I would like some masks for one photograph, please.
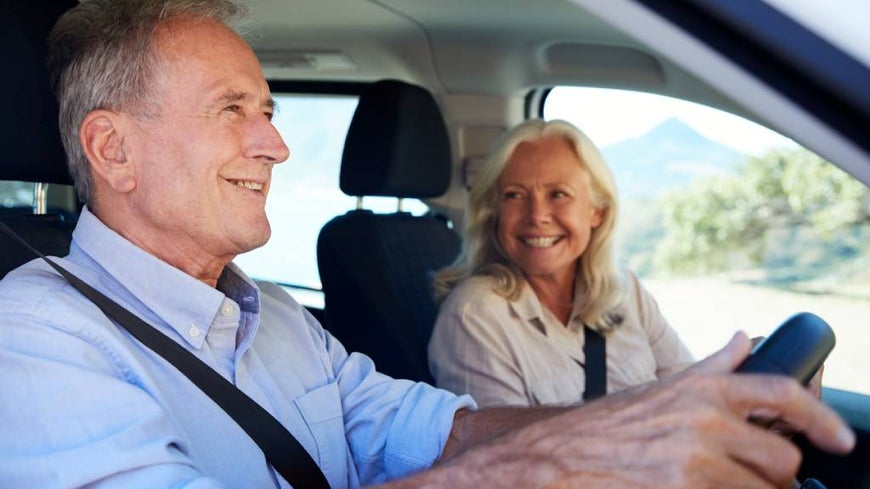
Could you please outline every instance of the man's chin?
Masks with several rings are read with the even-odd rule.
[[[254,228],[249,228],[244,236],[239,236],[235,242],[237,246],[237,254],[246,253],[262,247],[268,242],[271,236],[271,229],[267,221],[265,225]]]
[[[268,242],[271,235],[271,231],[267,230],[266,232],[252,238],[247,244],[247,249],[242,252],[248,252],[262,247]]]

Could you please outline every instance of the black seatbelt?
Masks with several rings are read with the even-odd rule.
[[[584,347],[585,365],[583,365],[585,372],[585,388],[583,398],[585,403],[606,394],[607,389],[606,380],[606,344],[605,337],[599,332],[592,329],[587,325],[584,325]]]
[[[330,489],[326,477],[308,453],[290,432],[270,414],[243,392],[190,352],[164,334],[42,254],[0,220],[0,226],[6,233],[45,261],[102,310],[106,316],[118,323],[140,342],[172,364],[236,421],[262,450],[270,464],[295,488]]]

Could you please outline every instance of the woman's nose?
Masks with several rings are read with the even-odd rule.
[[[537,225],[537,224],[548,223],[551,219],[551,207],[545,198],[538,196],[533,196],[529,201],[527,213],[527,217],[530,223]]]

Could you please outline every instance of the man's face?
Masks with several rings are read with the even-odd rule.
[[[131,207],[134,242],[160,257],[186,269],[185,261],[194,260],[203,264],[229,260],[236,255],[263,245],[271,234],[264,208],[273,165],[288,158],[289,152],[270,120],[273,111],[272,100],[258,61],[249,46],[226,26],[211,22],[181,21],[159,27],[155,40],[159,70],[153,92],[157,117],[140,116],[134,119],[125,148],[132,153],[136,175],[136,189],[127,196]]]

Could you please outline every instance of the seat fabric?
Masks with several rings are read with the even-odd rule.
[[[371,357],[379,370],[391,376],[431,382],[426,350],[437,313],[430,286],[433,273],[453,261],[459,252],[460,239],[444,219],[432,215],[416,216],[403,212],[377,214],[367,210],[354,210],[330,220],[320,231],[317,248],[318,264],[325,297],[325,326],[351,351],[359,351]],[[374,83],[361,97],[349,130],[342,162],[342,191],[354,195],[386,195],[423,198],[443,194],[449,182],[451,160],[446,128],[434,98],[424,89],[402,82],[390,80]]]
[[[67,218],[64,214],[52,213],[43,215],[21,214],[0,214],[0,220],[28,243],[45,255],[54,256],[64,256],[68,254],[72,236],[72,232],[75,226],[75,220]],[[0,278],[4,277],[11,270],[35,258],[34,254],[23,245],[7,234],[0,231]]]
[[[47,49],[45,40],[51,27],[62,12],[76,4],[77,0],[54,0],[43,2],[13,0],[0,3],[0,58],[5,69],[0,79],[0,91],[6,95],[7,112],[15,116],[0,119],[0,140],[3,150],[0,156],[0,180],[63,184],[71,184],[58,127],[58,106],[51,91],[45,59]],[[0,207],[0,219],[34,247],[47,255],[65,256],[68,252],[76,216],[67,211],[51,211],[47,214],[35,215],[30,208],[12,208]],[[33,254],[22,245],[4,233],[0,233],[0,279],[12,269],[34,258]]]

